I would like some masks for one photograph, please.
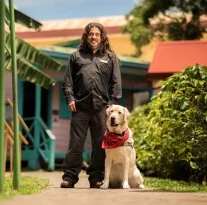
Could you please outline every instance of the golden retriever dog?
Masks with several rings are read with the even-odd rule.
[[[143,184],[143,178],[135,163],[136,158],[136,154],[134,146],[134,141],[132,137],[132,132],[128,126],[128,120],[130,116],[128,109],[122,106],[118,105],[113,105],[106,109],[107,119],[107,130],[104,137],[102,144],[102,148],[105,149],[106,154],[105,165],[105,175],[104,182],[101,188],[122,188],[126,189],[133,188],[145,188]]]

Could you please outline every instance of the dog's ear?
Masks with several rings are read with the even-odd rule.
[[[109,106],[106,110],[106,115],[108,116],[112,106],[113,105]]]
[[[126,107],[124,109],[124,121],[125,123],[128,119],[129,121],[129,119],[131,115]]]

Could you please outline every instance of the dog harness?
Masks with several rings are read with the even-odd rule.
[[[102,147],[103,149],[107,149],[116,148],[120,146],[129,146],[133,147],[132,143],[130,142],[126,142],[126,141],[129,137],[129,129],[127,128],[123,133],[119,135],[119,134],[109,132],[108,130],[105,132],[104,137],[102,143]]]

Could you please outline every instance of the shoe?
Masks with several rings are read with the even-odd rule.
[[[100,179],[96,179],[92,181],[90,181],[90,188],[100,188],[103,184],[103,183]]]
[[[74,188],[74,182],[73,184],[72,180],[68,179],[66,180],[65,180],[61,183],[60,188]]]

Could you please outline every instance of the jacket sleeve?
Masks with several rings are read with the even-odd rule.
[[[72,54],[69,59],[68,64],[66,68],[63,80],[62,87],[63,93],[64,91],[65,100],[67,104],[68,105],[71,101],[75,100],[73,90],[73,84],[72,73],[74,65],[74,57]]]
[[[121,79],[120,64],[120,60],[115,56],[117,55],[114,55],[112,72],[111,85],[111,99],[108,104],[110,105],[113,104],[119,104],[117,103],[121,100],[122,96],[122,86]]]

